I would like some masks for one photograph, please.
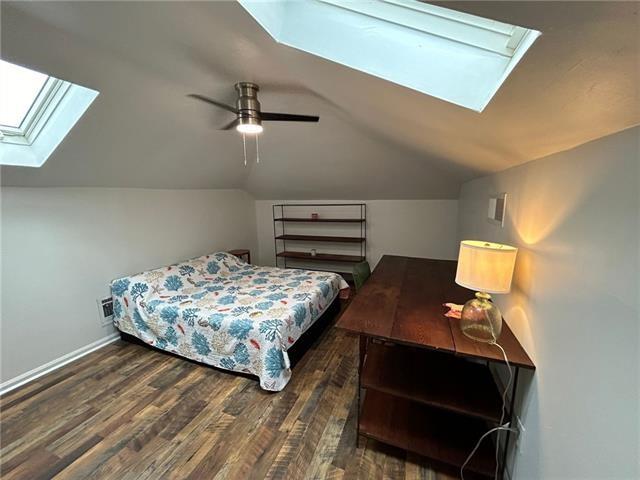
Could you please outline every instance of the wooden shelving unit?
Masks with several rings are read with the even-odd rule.
[[[366,204],[360,203],[351,203],[347,204],[273,204],[274,242],[276,264],[285,268],[302,268],[299,263],[290,263],[290,261],[300,262],[327,263],[327,271],[335,271],[342,274],[348,282],[352,275],[336,265],[354,264],[366,260]],[[340,234],[331,235],[317,232],[309,233],[300,232],[302,225],[297,227],[292,224],[302,224],[309,230],[311,223],[321,227],[331,233],[332,229],[331,224],[342,225]],[[335,245],[344,244],[345,253],[334,253],[318,251],[314,256],[311,252],[314,242],[319,245],[313,250],[341,250],[341,247],[329,248],[328,244]],[[320,211],[320,216],[312,219],[311,212]],[[300,242],[310,246],[308,251],[301,247]],[[300,210],[308,210],[308,216],[302,216]],[[346,253],[355,250],[357,246],[357,254]],[[281,265],[277,260],[283,260]],[[330,264],[336,264],[332,269]]]

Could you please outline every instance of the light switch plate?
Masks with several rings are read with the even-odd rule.
[[[506,214],[507,197],[507,193],[501,193],[494,196],[489,199],[488,216],[488,221],[492,223],[500,225],[503,228]]]

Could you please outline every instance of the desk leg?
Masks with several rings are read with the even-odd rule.
[[[513,427],[513,422],[515,417],[515,413],[514,411],[516,398],[518,379],[520,367],[515,367],[514,366],[515,370],[511,392],[511,396],[509,410],[509,414],[508,418],[510,427]],[[506,478],[506,471],[508,456],[509,445],[510,443],[511,431],[507,430],[506,433],[504,445],[504,449],[502,458],[501,473],[500,478],[502,479]]]
[[[361,375],[361,371],[363,366],[367,348],[368,337],[361,335],[359,337],[359,368],[358,372],[359,376]]]
[[[367,347],[369,338],[363,335],[359,335],[359,353],[358,376],[357,399],[357,414],[356,419],[357,427],[356,444],[356,448],[359,448],[360,433],[359,430],[359,420],[361,408],[361,380],[362,370],[366,356]]]

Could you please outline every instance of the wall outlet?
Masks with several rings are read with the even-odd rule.
[[[112,297],[108,297],[103,299],[97,299],[98,311],[98,315],[101,326],[105,327],[113,324],[113,301]]]

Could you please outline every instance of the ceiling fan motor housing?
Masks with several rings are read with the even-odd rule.
[[[249,125],[261,125],[260,109],[261,107],[257,97],[259,89],[258,85],[248,82],[240,82],[235,84],[235,88],[238,94],[236,105],[238,112],[238,119],[240,124]]]

